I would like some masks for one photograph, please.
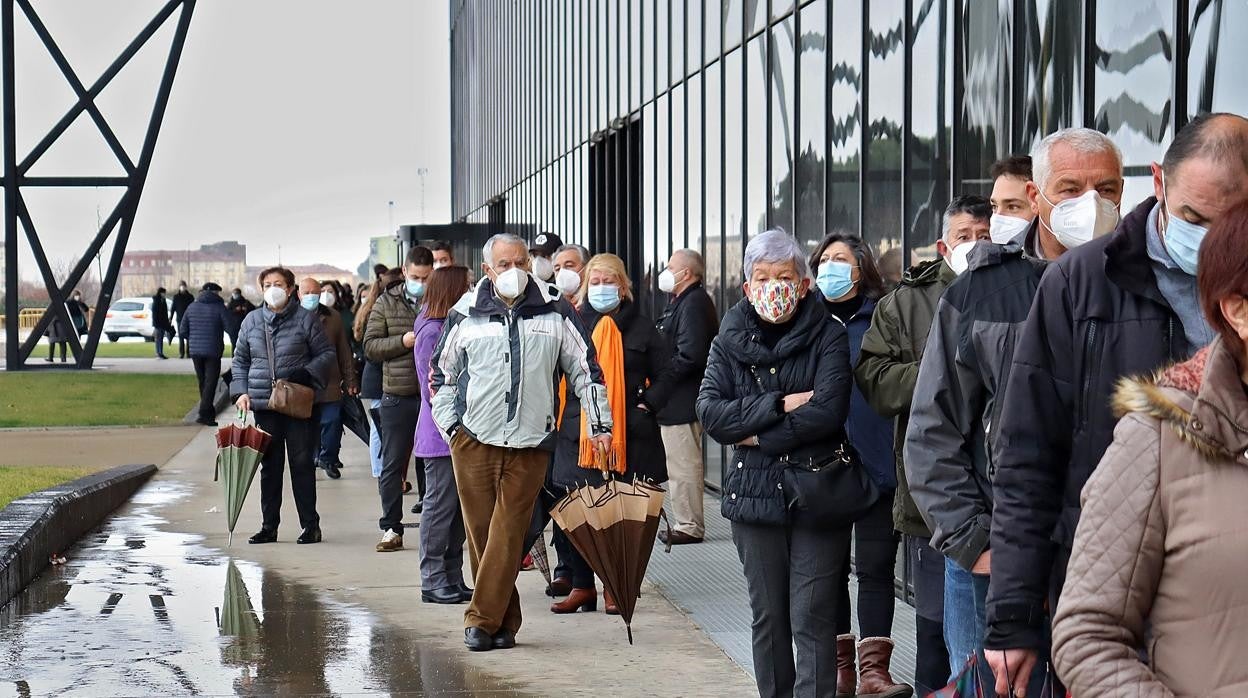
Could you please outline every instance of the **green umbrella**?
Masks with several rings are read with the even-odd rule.
[[[220,609],[218,619],[220,635],[233,637],[237,640],[222,649],[223,659],[228,663],[235,665],[245,665],[255,652],[255,645],[251,641],[258,637],[260,629],[259,620],[242,577],[233,560],[228,563],[223,603]]]
[[[222,480],[225,492],[227,521],[229,533],[229,543],[232,544],[232,536],[246,496],[264,453],[271,440],[271,436],[253,423],[248,425],[244,417],[238,424],[227,425],[217,431],[218,453],[214,480]]]

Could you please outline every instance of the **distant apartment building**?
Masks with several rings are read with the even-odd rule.
[[[227,289],[245,286],[249,280],[246,262],[246,246],[237,242],[227,241],[202,246],[198,249],[182,250],[129,250],[123,258],[115,297],[151,296],[160,286],[172,291],[182,281],[186,281],[191,289],[197,289],[210,280]]]
[[[322,283],[331,280],[335,280],[354,289],[354,285],[358,279],[358,275],[354,272],[326,264],[314,264],[312,265],[285,265],[294,275],[297,282],[310,277]],[[244,291],[245,295],[259,297],[260,291],[257,285],[257,280],[260,273],[271,265],[251,266],[246,268],[247,282],[238,286]]]

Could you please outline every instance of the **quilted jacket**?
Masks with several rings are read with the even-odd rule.
[[[233,353],[230,390],[234,400],[245,393],[250,396],[253,410],[260,411],[268,409],[273,377],[305,383],[304,373],[316,389],[321,392],[327,383],[332,364],[336,361],[336,354],[316,314],[303,309],[297,302],[291,301],[275,312],[267,305],[247,316],[243,321]],[[270,358],[265,331],[266,326],[271,327],[274,369],[270,370]]]
[[[1121,415],[1112,444],[1082,491],[1082,516],[1076,530],[1072,555],[1054,623],[1054,659],[1057,672],[1075,696],[1248,696],[1248,584],[1248,520],[1243,515],[1243,503],[1248,500],[1248,399],[1236,357],[1219,339],[1188,361],[1164,371],[1152,379],[1121,381],[1114,404]]]
[[[383,372],[383,389],[386,394],[413,397],[419,397],[419,387],[412,350],[404,346],[402,339],[405,334],[412,331],[420,306],[405,295],[403,282],[395,281],[379,296],[368,317],[363,340],[365,355],[368,360],[381,363]]]

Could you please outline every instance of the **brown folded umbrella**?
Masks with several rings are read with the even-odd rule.
[[[553,508],[551,515],[564,531],[574,546],[602,581],[607,591],[614,599],[625,622],[629,643],[632,644],[631,622],[652,550],[664,493],[662,489],[645,483],[626,484],[609,479],[604,485],[597,487],[585,486],[572,491]]]

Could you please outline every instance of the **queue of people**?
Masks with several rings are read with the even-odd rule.
[[[703,285],[705,265],[697,250],[675,250],[655,278],[667,306],[653,319],[623,260],[542,234],[531,242],[503,233],[485,243],[478,283],[445,242],[411,249],[401,270],[384,269],[346,305],[342,287],[295,279],[278,267],[261,276],[266,306],[247,315],[238,336],[231,392],[281,444],[265,456],[261,474],[263,525],[251,542],[275,541],[287,455],[305,544],[322,538],[315,508],[315,467],[337,471],[333,403],[345,392],[371,401],[376,443],[370,447],[382,511],[378,553],[403,550],[405,490],[419,491],[422,602],[466,605],[463,641],[472,652],[514,648],[523,622],[516,582],[527,532],[545,529],[560,491],[601,482],[600,455],[618,478],[666,483],[674,526],[661,542],[677,546],[704,541],[704,437],[728,448],[721,501],[748,588],[755,673],[760,696],[903,697],[934,692],[970,670],[999,696],[1229,695],[1248,682],[1237,658],[1243,632],[1235,507],[1248,485],[1248,392],[1248,119],[1215,113],[1194,118],[1175,138],[1153,173],[1155,195],[1138,204],[1124,200],[1123,158],[1111,138],[1090,129],[1063,129],[991,168],[992,196],[956,195],[944,210],[935,259],[910,266],[892,285],[873,247],[853,233],[831,232],[812,251],[780,229],[752,236],[743,252],[741,300],[720,317]],[[594,612],[599,608],[595,573],[556,527],[552,613]],[[894,572],[903,553],[914,585],[917,654],[913,686],[894,679]],[[299,418],[270,409],[271,388],[279,378],[317,391],[313,417]],[[201,321],[225,322],[231,310],[207,287],[182,319],[193,357]],[[472,579],[462,572],[466,544]]]

